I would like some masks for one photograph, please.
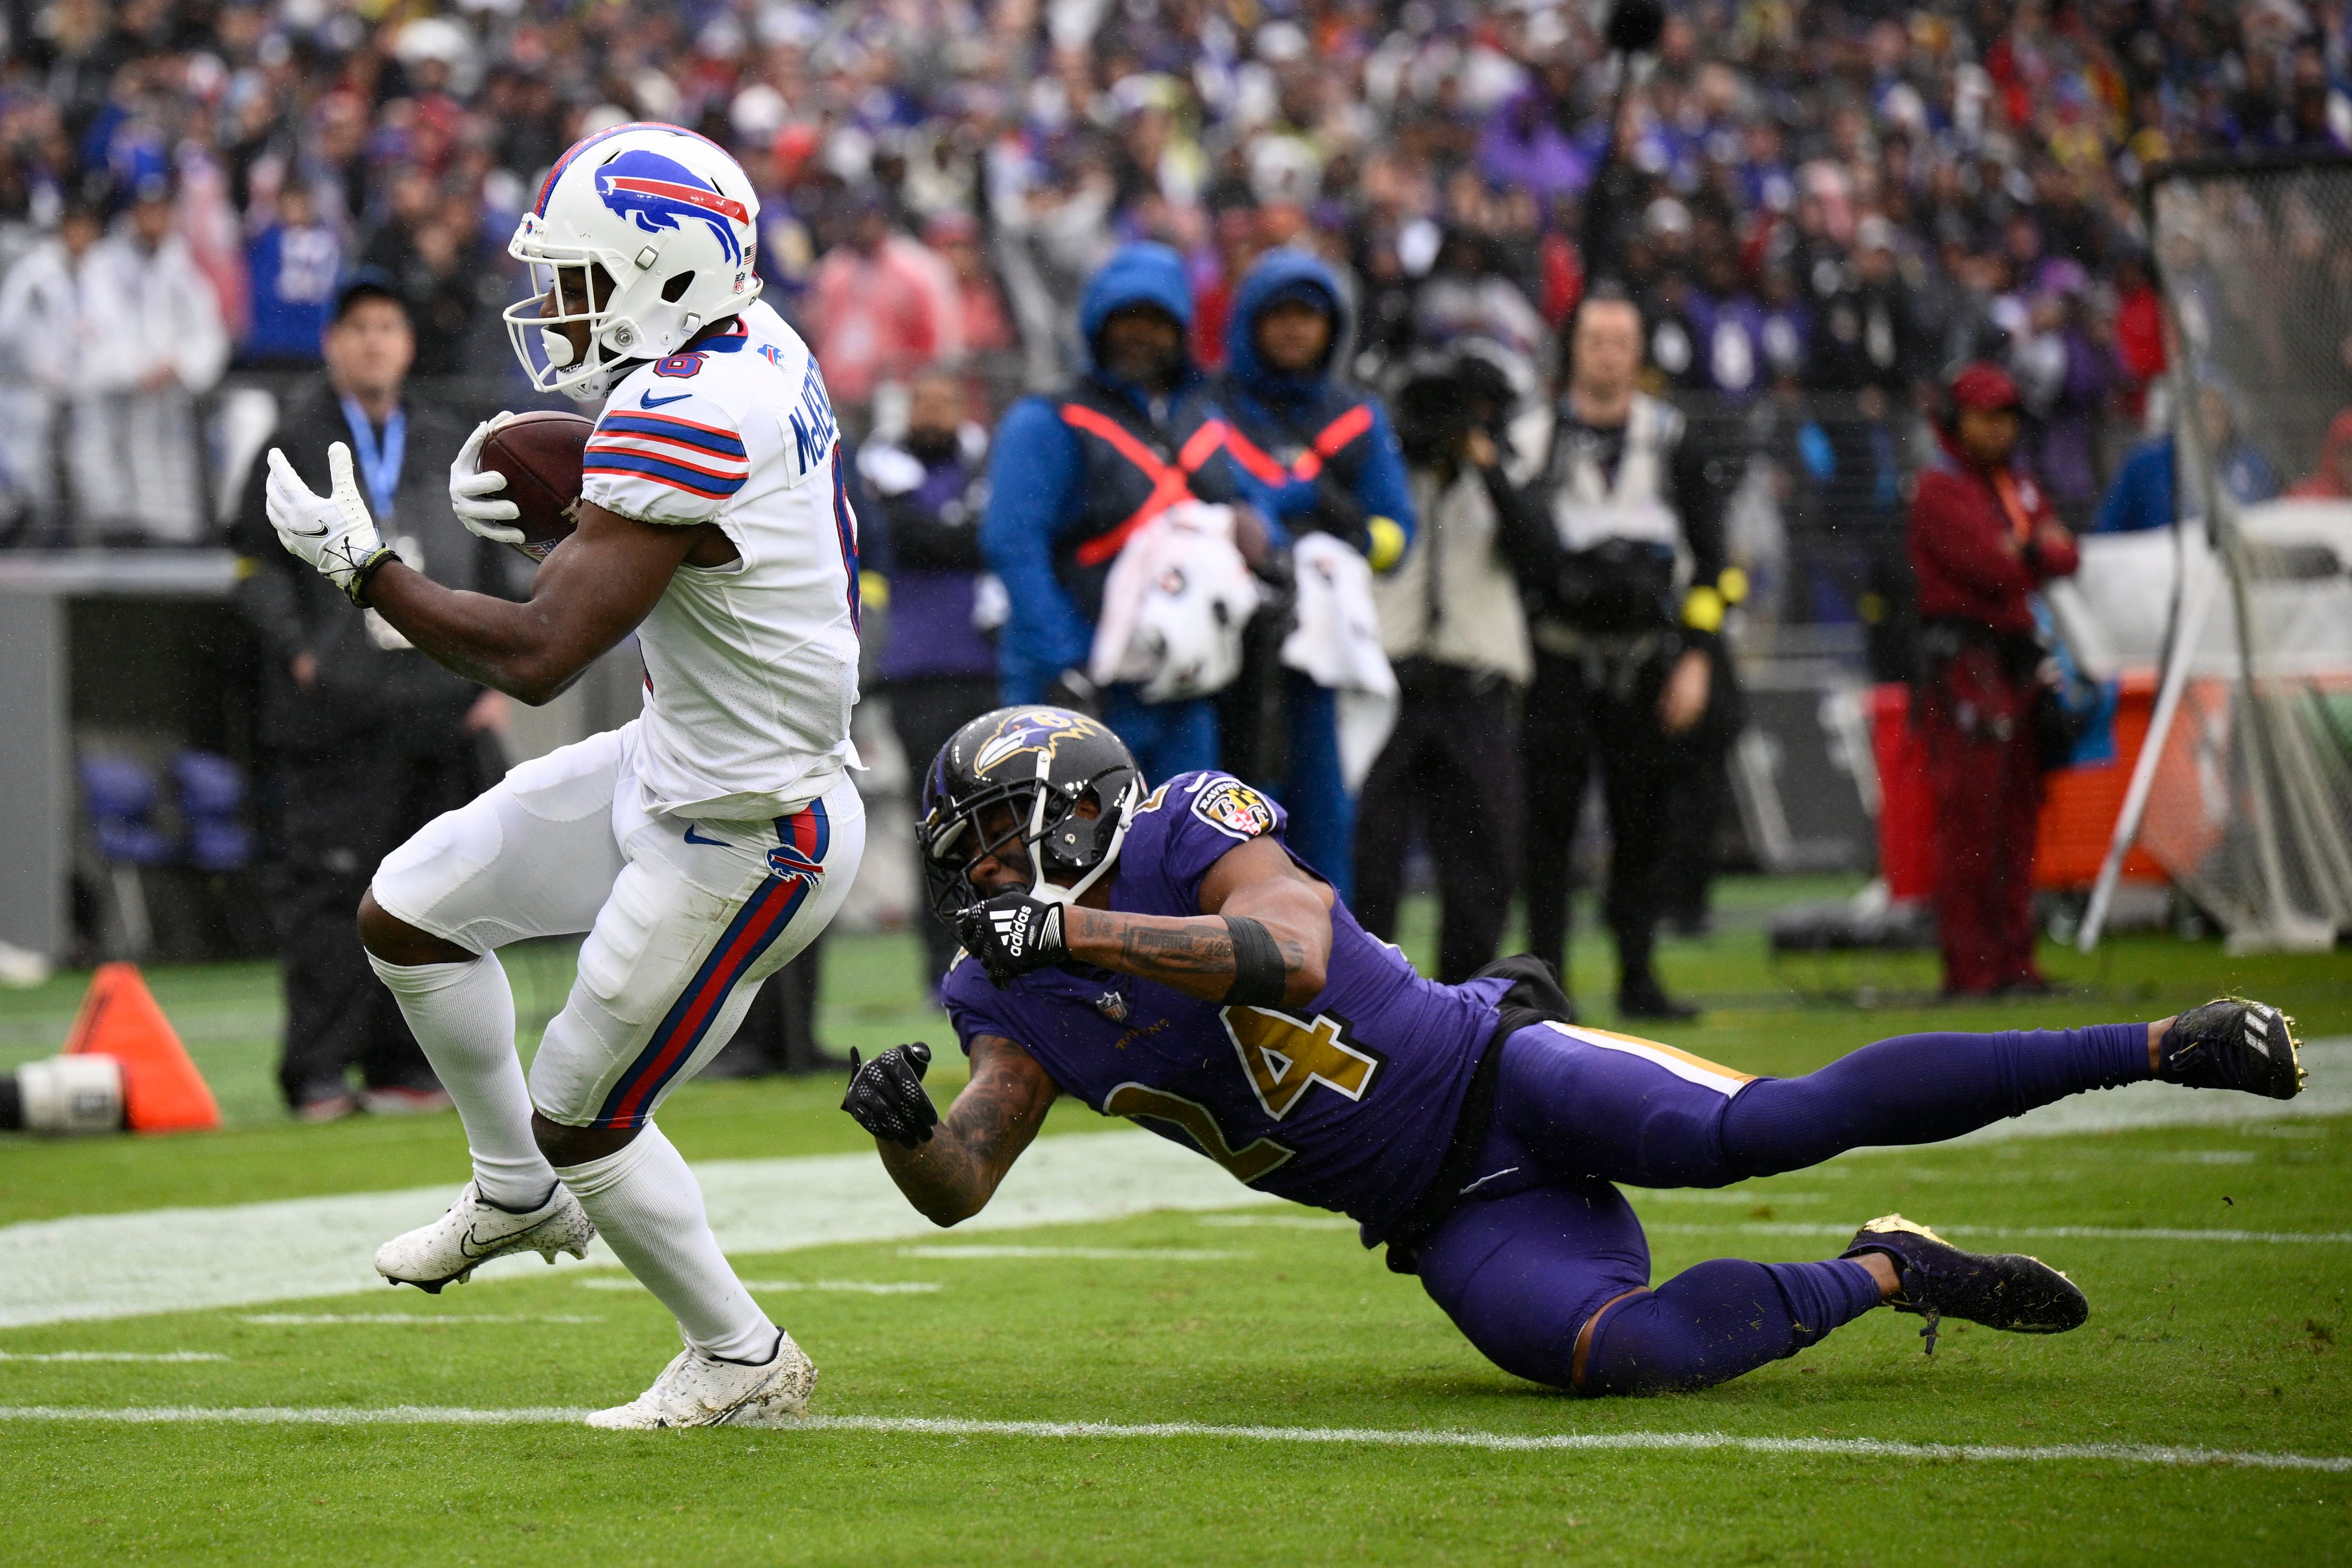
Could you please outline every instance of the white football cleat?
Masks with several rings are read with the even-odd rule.
[[[763,1365],[751,1365],[709,1358],[688,1347],[674,1359],[646,1392],[628,1404],[596,1412],[585,1419],[589,1426],[620,1430],[646,1430],[703,1426],[779,1426],[804,1415],[817,1369],[790,1336],[780,1330],[777,1354]]]
[[[592,1221],[567,1188],[558,1182],[546,1203],[539,1209],[517,1215],[483,1200],[476,1183],[468,1182],[457,1201],[437,1221],[394,1237],[379,1247],[373,1266],[391,1284],[409,1283],[436,1295],[447,1284],[466,1282],[480,1263],[513,1253],[537,1250],[551,1266],[559,1251],[582,1258],[597,1232]]]

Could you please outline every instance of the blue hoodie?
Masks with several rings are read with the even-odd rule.
[[[982,551],[1007,590],[1011,610],[999,649],[1005,702],[1034,702],[1063,670],[1085,665],[1092,646],[1093,627],[1055,573],[1055,544],[1079,524],[1085,513],[1084,461],[1077,437],[1060,416],[1057,400],[1032,395],[1008,408],[995,434],[990,470],[990,498],[982,532]],[[1194,308],[1179,253],[1165,245],[1145,242],[1124,246],[1089,279],[1081,297],[1079,317],[1088,353],[1085,378],[1107,392],[1127,398],[1156,425],[1204,389],[1206,382],[1188,358],[1175,387],[1158,405],[1139,385],[1111,377],[1093,362],[1095,342],[1110,314],[1129,305],[1152,304],[1168,311],[1189,332]]]
[[[1400,444],[1379,398],[1336,381],[1330,367],[1348,354],[1353,326],[1337,279],[1320,258],[1286,247],[1265,252],[1245,276],[1236,293],[1226,331],[1227,368],[1218,395],[1222,409],[1244,436],[1269,451],[1294,447],[1360,403],[1371,407],[1372,426],[1353,478],[1353,492],[1366,517],[1389,516],[1402,529],[1408,542],[1415,530],[1415,518]],[[1318,304],[1334,322],[1329,351],[1312,374],[1296,375],[1277,372],[1261,359],[1255,342],[1258,319],[1276,302],[1303,295]],[[1267,489],[1268,516],[1294,525],[1304,522],[1316,508],[1318,486],[1314,480],[1295,480]]]

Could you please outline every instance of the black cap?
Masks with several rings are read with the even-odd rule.
[[[340,282],[335,294],[331,321],[339,325],[357,304],[372,299],[388,300],[406,310],[406,301],[394,287],[390,274],[379,267],[363,266],[352,269]]]

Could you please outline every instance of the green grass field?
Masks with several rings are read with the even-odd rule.
[[[823,1369],[809,1429],[605,1436],[550,1418],[456,1426],[430,1412],[576,1410],[633,1396],[677,1348],[667,1314],[616,1270],[534,1266],[432,1297],[389,1290],[0,1330],[0,1561],[294,1563],[2323,1563],[2352,1560],[2352,1468],[2148,1461],[2139,1444],[2250,1456],[2351,1457],[2352,1116],[2176,1125],[1851,1155],[1818,1169],[1711,1194],[1637,1194],[1661,1277],[1710,1256],[1824,1257],[1841,1231],[1888,1209],[2037,1253],[2073,1273],[2094,1303],[2085,1329],[2045,1341],[1951,1327],[1931,1362],[1910,1319],[1875,1312],[1800,1357],[1700,1394],[1583,1403],[1518,1382],[1482,1362],[1409,1279],[1390,1274],[1331,1217],[1265,1205],[742,1255],[738,1268]],[[1797,1073],[1886,1034],[2158,1016],[2231,988],[2280,1002],[2315,1037],[2352,1035],[2352,963],[2342,957],[2230,960],[2215,946],[2126,938],[2094,959],[2047,955],[2069,992],[2041,1003],[1939,1008],[1922,958],[1780,968],[1765,958],[1757,911],[1820,889],[1757,881],[1728,886],[1719,935],[1666,949],[1667,979],[1711,1005],[1698,1025],[1650,1032],[1752,1072]],[[275,974],[241,966],[151,975],[232,1123],[216,1135],[58,1143],[0,1138],[0,1224],[459,1184],[464,1146],[454,1117],[292,1126],[274,1104]],[[871,1146],[835,1107],[837,1080],[685,1087],[661,1121],[694,1162],[859,1152]],[[824,1028],[835,1049],[947,1033],[921,1004],[908,938],[836,939]],[[0,1068],[55,1049],[81,984],[0,994]],[[512,963],[527,1021],[560,1002],[570,961],[556,949]],[[1047,1136],[1090,1136],[1118,1126],[1063,1105]],[[1581,991],[1601,994],[1605,949],[1579,947]],[[1997,1447],[1997,1458],[1870,1447],[1858,1442]],[[62,1419],[63,1413],[137,1410],[172,1421]],[[201,1415],[312,1412],[304,1425]],[[942,1103],[956,1085],[951,1049],[933,1071]],[[1034,1426],[921,1429],[920,1419]],[[1880,1006],[1824,1000],[1866,988]],[[409,1406],[407,1423],[357,1421]]]

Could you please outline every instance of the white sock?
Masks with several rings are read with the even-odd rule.
[[[542,1205],[551,1194],[556,1173],[539,1149],[530,1129],[531,1105],[515,1045],[515,1009],[509,984],[495,953],[464,963],[401,966],[390,964],[371,952],[368,961],[397,999],[402,1013],[458,1111],[467,1137],[478,1186],[483,1197],[502,1207],[527,1212]]]
[[[745,1289],[722,1254],[709,1226],[698,1184],[682,1157],[657,1127],[648,1122],[627,1146],[610,1155],[557,1172],[621,1260],[677,1317],[688,1344],[708,1356],[755,1364],[767,1362],[776,1352],[778,1331]]]

